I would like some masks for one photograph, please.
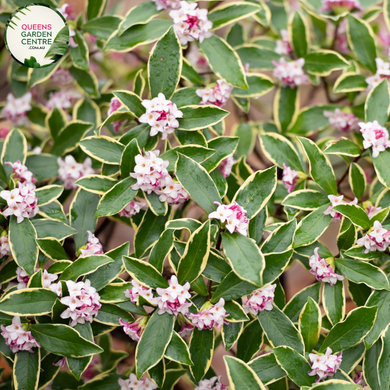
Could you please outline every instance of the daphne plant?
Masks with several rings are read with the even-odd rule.
[[[367,385],[374,390],[389,388],[390,295],[390,195],[389,86],[390,10],[388,2],[341,0],[286,2],[280,0],[200,3],[174,0],[152,0],[133,6],[124,16],[120,5],[107,9],[106,0],[86,1],[85,12],[77,16],[70,5],[51,0],[40,1],[61,11],[69,23],[71,42],[67,53],[56,63],[45,68],[29,69],[9,59],[8,80],[9,94],[1,105],[0,208],[0,353],[9,369],[0,372],[2,389],[130,390],[188,388],[199,390],[285,390],[289,389],[354,390]],[[293,296],[284,292],[289,268],[300,262],[300,278],[309,282]],[[3,1],[0,20],[3,26],[21,0]]]

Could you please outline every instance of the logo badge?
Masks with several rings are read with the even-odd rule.
[[[67,49],[69,41],[69,29],[65,19],[61,13],[55,9],[43,4],[30,4],[32,5],[20,8],[12,14],[6,25],[4,38],[8,50],[14,59],[21,64],[27,67],[34,68],[41,68],[51,65],[59,60],[65,53]]]

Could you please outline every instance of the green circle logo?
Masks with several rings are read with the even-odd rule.
[[[21,64],[27,67],[34,68],[41,68],[51,65],[59,60],[65,53],[67,49],[69,41],[69,29],[65,19],[61,13],[55,9],[43,4],[31,4],[28,6],[22,7],[13,13],[6,25],[5,32],[5,42],[8,50],[14,59]]]

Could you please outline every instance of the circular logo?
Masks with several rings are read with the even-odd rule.
[[[4,38],[8,50],[14,59],[26,67],[35,68],[40,68],[48,66],[59,60],[65,53],[67,49],[69,41],[69,29],[65,19],[60,12],[46,5],[40,4],[30,4],[32,5],[20,8],[12,14],[6,25]]]

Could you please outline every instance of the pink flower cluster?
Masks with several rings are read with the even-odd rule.
[[[319,355],[314,353],[310,353],[309,356],[311,362],[312,370],[307,374],[310,376],[314,376],[318,375],[317,382],[328,377],[333,377],[333,376],[339,368],[341,364],[342,360],[342,352],[337,356],[332,354],[332,350],[328,347],[324,355]]]
[[[88,156],[82,164],[77,162],[72,155],[67,155],[63,161],[59,156],[57,162],[59,166],[58,174],[60,179],[64,182],[65,189],[76,189],[78,186],[74,184],[77,180],[86,175],[94,174],[94,171],[92,167],[92,161]]]
[[[273,75],[278,78],[283,86],[288,86],[291,88],[295,88],[296,86],[309,83],[309,77],[304,73],[303,68],[305,61],[303,58],[301,58],[295,61],[288,62],[282,57],[279,62],[273,61],[275,68],[273,71]]]
[[[33,178],[33,173],[24,165],[18,160],[18,161],[14,163],[8,162],[3,163],[12,167],[14,176],[14,180],[20,181],[22,183],[34,189],[36,188],[34,184],[33,184],[36,180],[37,179]]]
[[[142,210],[146,210],[147,208],[147,203],[144,201],[135,201],[133,200],[123,209],[119,212],[119,216],[129,218],[137,214]]]
[[[148,317],[141,317],[136,320],[136,321],[128,323],[119,318],[120,323],[123,327],[124,332],[133,340],[137,342],[139,341],[142,334],[146,326],[147,321]]]
[[[196,92],[197,95],[202,98],[201,104],[212,104],[221,107],[227,102],[233,89],[233,87],[228,84],[223,80],[218,80],[216,85],[210,89],[197,89]]]
[[[8,345],[13,353],[17,353],[19,351],[27,351],[33,353],[35,352],[31,348],[39,348],[40,346],[36,340],[27,329],[28,329],[28,325],[22,325],[20,317],[13,317],[11,325],[7,326],[1,325],[2,335],[5,339],[6,344]]]
[[[147,377],[143,379],[137,379],[137,376],[133,373],[131,373],[129,379],[125,380],[124,380],[120,378],[118,379],[118,383],[120,386],[121,390],[152,390],[157,389],[157,387],[153,381],[152,381],[148,378]]]
[[[363,372],[361,370],[355,369],[355,376],[353,378],[354,383],[363,387],[366,386],[367,386],[367,384],[364,379],[363,374]]]
[[[208,9],[197,9],[198,4],[196,2],[192,3],[185,1],[181,1],[180,4],[181,8],[178,10],[172,10],[169,14],[174,22],[174,29],[182,45],[187,45],[187,43],[196,40],[202,43],[205,38],[209,38],[212,34],[208,31],[211,29],[213,24],[207,18]]]
[[[234,165],[236,161],[232,155],[222,160],[218,167],[219,169],[222,173],[225,178],[229,177],[232,171],[233,165]]]
[[[195,327],[196,326],[200,330],[206,329],[211,330],[214,328],[220,328],[224,323],[228,323],[224,320],[228,315],[224,307],[225,303],[224,299],[220,298],[219,302],[217,304],[213,305],[208,301],[201,309],[197,314],[191,313],[187,315]]]
[[[182,338],[187,337],[188,337],[192,334],[194,327],[192,324],[185,321],[184,321],[182,322],[181,323],[181,328],[179,332],[178,332],[179,334]],[[179,322],[180,324],[180,321]]]
[[[4,216],[9,216],[14,215],[17,219],[17,223],[21,223],[25,218],[32,218],[39,212],[39,207],[37,206],[38,200],[33,189],[31,187],[30,183],[32,184],[34,189],[36,187],[30,182],[28,183],[18,182],[18,187],[10,191],[6,190],[1,191],[0,196],[7,201],[7,207],[3,211]]]
[[[28,125],[29,122],[27,116],[27,112],[32,109],[31,102],[32,96],[31,92],[28,92],[20,98],[16,98],[11,92],[7,96],[7,103],[1,111],[1,114],[7,119],[11,121],[14,126],[19,126]]]
[[[377,70],[375,75],[369,77],[365,80],[368,85],[369,89],[373,88],[377,85],[384,79],[385,79],[389,80],[390,76],[390,63],[384,61],[380,58],[375,58]]]
[[[349,132],[354,131],[359,129],[358,124],[359,120],[354,114],[350,113],[346,113],[337,108],[334,112],[324,110],[323,114],[328,120],[330,125],[335,129],[339,131],[345,132]]]
[[[178,118],[183,118],[183,113],[177,107],[175,104],[165,98],[164,94],[159,93],[157,97],[150,100],[144,99],[141,104],[146,108],[146,113],[139,118],[140,123],[148,123],[151,127],[150,136],[155,136],[160,132],[162,135],[161,140],[166,139],[169,134],[173,133],[175,128],[179,126]]]
[[[365,235],[361,238],[355,242],[359,245],[363,245],[365,248],[364,253],[372,252],[377,251],[383,252],[387,249],[390,244],[390,231],[384,229],[379,221],[375,221],[372,229]]]
[[[163,10],[171,9],[175,9],[179,8],[180,4],[180,0],[151,0],[156,3],[157,9],[158,11]]]
[[[11,253],[10,247],[8,239],[8,236],[6,231],[3,231],[2,235],[0,237],[0,258],[4,257],[5,256],[9,256]]]
[[[95,288],[91,286],[90,280],[87,279],[85,282],[75,282],[68,280],[66,284],[69,292],[69,296],[61,298],[61,303],[69,307],[61,314],[61,318],[65,319],[69,318],[73,319],[69,326],[74,326],[79,323],[84,325],[85,321],[92,323],[93,317],[97,315],[101,305],[99,302],[100,297]]]
[[[82,95],[75,91],[70,88],[66,89],[62,89],[58,91],[49,93],[49,99],[47,103],[46,102],[46,107],[51,111],[55,106],[59,109],[68,109],[72,107],[76,101],[82,97]]]
[[[297,172],[289,167],[284,163],[283,162],[284,171],[283,169],[282,178],[282,182],[287,190],[288,190],[288,193],[291,193],[296,187],[298,183],[299,177],[298,172]]]
[[[274,292],[277,284],[273,284],[262,288],[262,289],[257,290],[251,294],[247,301],[243,304],[243,308],[246,313],[250,313],[254,316],[257,316],[259,312],[265,310],[269,311],[273,309],[272,303],[274,300]]]
[[[187,299],[191,298],[189,291],[190,285],[187,281],[183,286],[179,284],[176,276],[172,275],[169,283],[169,287],[164,289],[162,288],[157,288],[156,291],[159,296],[153,299],[153,303],[157,305],[159,309],[158,314],[168,313],[176,316],[180,313],[184,315],[188,315],[188,310],[192,303],[187,302]]]
[[[227,390],[228,386],[223,385],[221,382],[222,376],[216,376],[209,379],[204,379],[199,382],[198,386],[196,386],[194,390]]]
[[[318,281],[328,283],[333,286],[339,281],[345,280],[343,275],[336,274],[326,260],[321,258],[318,252],[320,247],[316,247],[314,251],[314,255],[309,258],[309,264],[311,268],[310,273],[314,275]]]
[[[129,289],[124,292],[125,296],[130,299],[132,303],[138,304],[138,297],[140,296],[152,303],[154,298],[153,293],[151,288],[148,288],[144,286],[139,283],[134,279],[131,282],[133,287],[129,290]]]
[[[30,278],[29,274],[20,267],[17,267],[16,272],[18,284],[17,287],[18,290],[27,288],[27,284],[28,284]]]
[[[372,148],[372,157],[374,158],[378,157],[379,153],[390,147],[389,134],[386,128],[380,125],[376,119],[372,122],[365,123],[363,122],[359,122],[360,130],[362,134],[364,139],[363,144],[364,149]]]
[[[371,202],[364,202],[363,205],[365,208],[366,213],[370,219],[374,216],[381,211],[382,211],[382,207],[376,207],[371,204]]]
[[[354,9],[362,11],[363,9],[360,4],[358,0],[322,0],[323,7],[322,7],[320,11],[328,11],[332,12],[336,14],[340,14],[344,12],[354,10]]]
[[[130,187],[134,190],[140,189],[149,194],[153,192],[157,193],[161,202],[167,201],[169,205],[179,204],[189,200],[189,195],[180,184],[175,182],[169,174],[166,168],[168,167],[169,161],[158,158],[159,152],[158,150],[146,152],[144,156],[140,154],[135,157],[136,167],[135,165],[134,173],[130,173],[131,177],[137,179],[137,182]]]
[[[342,195],[338,197],[334,195],[328,195],[328,199],[330,200],[331,204],[324,212],[325,215],[330,215],[335,219],[341,219],[342,215],[334,210],[333,209],[334,206],[337,206],[343,204],[352,204],[356,205],[358,203],[358,199],[356,197],[353,201],[349,202],[344,201],[343,198],[344,196]]]
[[[246,210],[241,207],[237,202],[234,202],[229,205],[224,205],[217,202],[213,202],[218,205],[217,210],[209,214],[209,219],[215,218],[219,220],[224,223],[226,228],[230,233],[237,232],[245,236],[247,235],[247,232],[249,223],[249,219],[245,216]]]
[[[61,86],[65,86],[71,84],[73,81],[73,77],[69,71],[69,70],[61,68],[58,68],[53,74],[51,77],[51,81],[55,84]]]
[[[110,102],[109,111],[108,109],[107,115],[110,116],[121,107],[121,102],[115,97],[113,97]],[[113,122],[113,128],[115,133],[118,133],[120,127],[123,122],[124,121],[115,121],[117,122]]]
[[[292,50],[290,42],[289,35],[288,31],[284,29],[280,31],[282,39],[278,39],[276,42],[275,52],[280,55],[288,55]]]
[[[80,257],[84,257],[93,255],[104,254],[103,248],[99,240],[92,232],[88,231],[87,232],[88,236],[88,240],[86,245],[84,248],[80,249],[81,254]]]
[[[194,45],[191,45],[190,49],[187,55],[188,60],[194,68],[198,71],[207,71],[209,68],[208,63],[204,56],[201,53],[198,47]]]

